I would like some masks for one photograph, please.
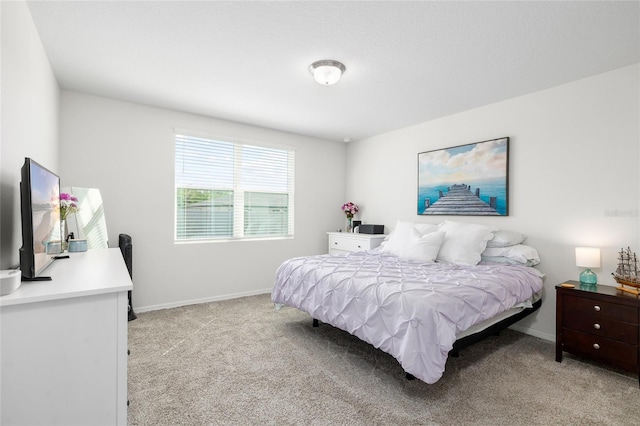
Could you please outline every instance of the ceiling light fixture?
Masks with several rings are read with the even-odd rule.
[[[326,85],[331,85],[337,83],[343,73],[346,71],[346,67],[340,62],[333,60],[321,60],[313,63],[309,68],[310,73],[314,76],[314,78],[319,84]]]

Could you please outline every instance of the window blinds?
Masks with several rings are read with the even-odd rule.
[[[175,237],[177,241],[241,238],[281,237],[293,236],[294,175],[294,150],[251,145],[179,134],[175,135],[175,170],[176,210]]]

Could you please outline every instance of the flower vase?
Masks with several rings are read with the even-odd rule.
[[[62,232],[61,251],[63,252],[67,251],[68,247],[68,237],[67,239],[68,231],[68,227],[66,219],[62,219]]]
[[[348,224],[347,222],[346,232],[348,233],[352,232],[352,218],[350,217],[347,218]]]

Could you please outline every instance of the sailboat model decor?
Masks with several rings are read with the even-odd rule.
[[[621,285],[617,287],[620,290],[633,294],[637,296],[640,295],[640,278],[637,255],[628,248],[626,250],[622,248],[618,254],[618,263],[616,271],[612,274],[617,283]],[[624,287],[626,286],[631,287],[631,288]]]

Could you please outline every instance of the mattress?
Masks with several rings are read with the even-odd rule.
[[[435,383],[443,374],[448,354],[458,335],[473,326],[493,318],[521,304],[526,304],[543,286],[542,274],[534,268],[516,265],[488,265],[464,266],[445,263],[427,263],[399,258],[390,254],[375,250],[338,255],[324,255],[294,258],[286,261],[278,268],[271,297],[274,303],[300,309],[313,317],[350,333],[395,357],[406,372],[428,383]]]
[[[495,316],[489,319],[474,325],[456,334],[456,340],[478,333],[508,318],[518,314],[527,309],[533,308],[533,304],[542,299],[542,290],[533,295],[529,300],[518,304],[514,307]]]

